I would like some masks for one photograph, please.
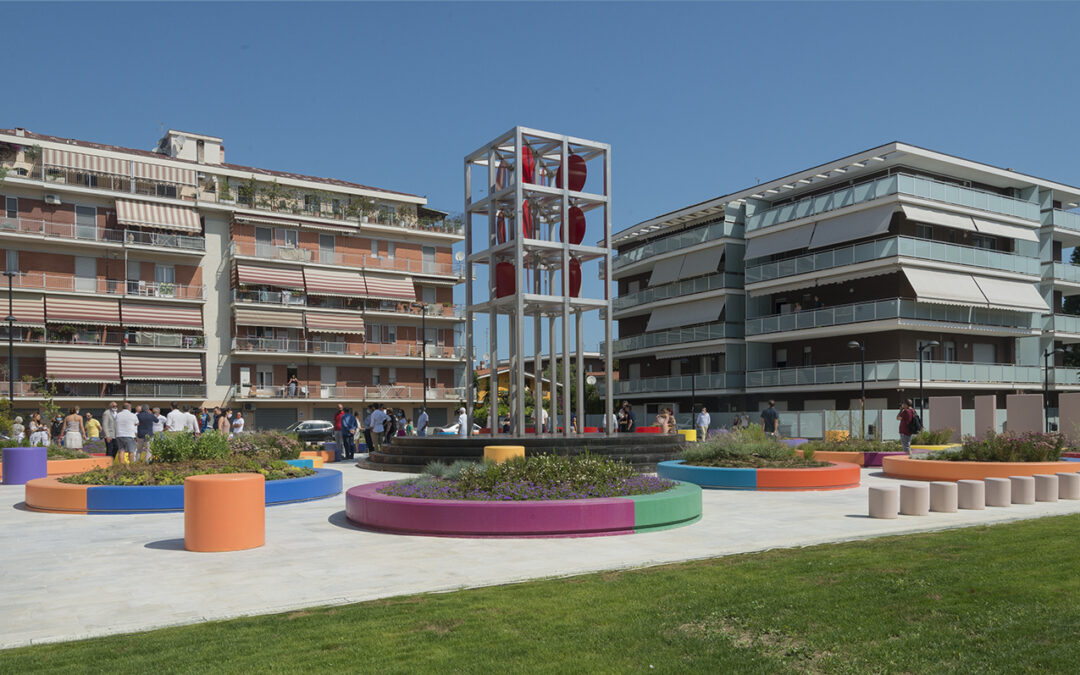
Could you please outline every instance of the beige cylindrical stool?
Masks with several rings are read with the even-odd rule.
[[[1059,480],[1059,499],[1074,500],[1080,500],[1080,473],[1066,473],[1062,472],[1056,474]]]
[[[525,456],[525,446],[503,445],[484,446],[484,459],[492,461],[496,463],[501,463],[509,459]]]
[[[948,481],[936,481],[929,484],[929,505],[930,511],[937,512],[950,513],[957,512],[958,508],[958,487],[956,483]]]
[[[1006,507],[1012,504],[1011,492],[1012,481],[1008,478],[986,478],[984,480],[986,495],[986,506],[997,507]]]
[[[986,505],[985,486],[984,481],[978,480],[960,480],[957,482],[958,494],[958,508],[969,510],[984,510]]]
[[[1042,502],[1056,502],[1059,498],[1059,480],[1057,475],[1043,474],[1034,474],[1035,488],[1035,500]]]
[[[184,482],[185,546],[188,551],[208,552],[234,551],[261,547],[265,542],[265,477],[256,473],[232,473],[189,476]]]
[[[1014,504],[1035,504],[1035,479],[1031,476],[1012,476],[1008,479],[1011,481],[1011,502]]]
[[[897,487],[893,486],[886,487],[870,487],[868,495],[869,501],[869,515],[871,518],[894,519],[898,518],[899,506],[899,491]]]
[[[900,514],[905,515],[924,516],[929,514],[930,506],[930,492],[929,485],[925,483],[919,483],[917,484],[905,484],[900,486],[899,497],[899,510]]]

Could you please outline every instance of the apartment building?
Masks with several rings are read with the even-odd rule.
[[[229,405],[246,411],[250,427],[279,428],[299,419],[328,418],[340,403],[383,402],[410,413],[426,399],[435,425],[461,400],[464,357],[461,347],[462,313],[453,302],[453,287],[463,280],[451,248],[463,238],[460,223],[427,206],[423,197],[353,183],[227,163],[222,138],[170,130],[151,152],[32,133],[23,129],[0,129],[0,199],[5,209],[0,220],[0,244],[13,288],[15,363],[4,360],[3,397],[8,395],[7,367],[14,374],[16,409],[35,409],[48,390],[58,403],[97,410],[110,399],[158,404]]]
[[[1080,266],[1068,264],[1062,254],[1080,242],[1079,188],[905,144],[894,142],[651,219],[617,234],[615,318],[619,321],[617,396],[649,406],[672,405],[687,413],[692,399],[721,411],[757,409],[769,398],[788,410],[857,409],[864,381],[868,408],[895,408],[903,398],[919,399],[920,381],[926,395],[960,395],[969,407],[975,394],[1041,391],[1046,383],[1052,392],[1080,389],[1076,368],[1063,368],[1063,348],[1080,341],[1080,317],[1066,314],[1067,298],[1080,294]]]

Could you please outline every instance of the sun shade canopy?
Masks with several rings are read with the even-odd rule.
[[[125,302],[121,309],[123,325],[133,327],[162,328],[197,330],[203,330],[203,324],[200,308],[179,307],[167,305],[158,305],[146,303],[131,303]]]
[[[237,264],[237,279],[241,285],[264,286],[301,290],[305,288],[303,272],[299,269],[285,269],[243,264]]]
[[[306,312],[306,328],[310,332],[341,334],[363,334],[365,329],[363,317],[358,313],[334,313]]]
[[[114,351],[109,352],[74,350],[48,349],[46,353],[46,377],[53,382],[74,383],[120,383],[120,368],[119,353]]]
[[[117,199],[116,203],[117,213],[117,222],[121,225],[146,227],[195,233],[199,233],[201,229],[199,215],[194,209],[182,206]]]
[[[724,297],[709,298],[688,303],[682,303],[660,307],[652,311],[646,330],[649,331],[661,330],[683,326],[716,321],[721,314],[725,305]]]
[[[78,298],[49,297],[46,306],[46,320],[50,323],[66,323],[80,325],[98,325],[119,326],[121,320],[118,300]]]
[[[266,327],[303,328],[303,315],[299,312],[260,310],[239,307],[235,309],[236,325]]]
[[[124,354],[122,358],[123,380],[188,381],[203,381],[202,359],[199,355],[162,357],[157,356]]]
[[[748,239],[744,259],[751,259],[764,257],[787,251],[794,251],[808,247],[811,241],[815,226],[811,223],[797,227]]]
[[[888,231],[895,206],[890,204],[848,214],[835,218],[816,222],[809,248],[819,248],[882,234]]]

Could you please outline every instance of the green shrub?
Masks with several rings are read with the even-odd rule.
[[[807,448],[803,446],[800,446],[799,450],[802,450],[802,455],[803,459],[809,461],[813,461],[816,452],[813,447]]]
[[[229,455],[229,448],[228,437],[220,432],[216,431],[210,431],[200,435],[194,444],[191,459],[220,459]],[[185,433],[180,435],[190,435]]]
[[[903,449],[898,441],[882,441],[871,439],[849,438],[842,441],[832,441],[816,440],[808,442],[798,447],[804,454],[808,451],[813,452],[898,452]]]
[[[57,445],[49,445],[47,448],[47,459],[51,460],[72,459],[80,459],[89,458],[91,455],[80,449],[73,449],[64,447]]]
[[[303,444],[294,437],[275,431],[264,431],[250,434],[245,434],[232,438],[228,442],[230,452],[249,456],[264,455],[272,459],[298,459],[303,448]]]
[[[799,467],[824,466],[828,464],[798,457],[794,450],[773,437],[765,435],[760,427],[753,426],[725,434],[721,434],[706,442],[692,445],[684,450],[681,457],[687,464],[701,466],[734,467]],[[811,456],[814,448],[810,448]]]
[[[180,432],[157,433],[152,439],[149,446],[153,462],[166,463],[187,461],[194,458],[196,440],[193,434]]]
[[[1058,461],[1067,444],[1066,436],[1056,433],[1049,434],[1036,432],[1020,434],[1005,433],[997,434],[991,432],[981,440],[966,436],[961,447],[943,451],[933,452],[918,457],[922,459],[952,461],[1007,462],[1041,462]]]
[[[150,463],[115,464],[108,467],[60,478],[60,482],[72,484],[89,485],[141,486],[152,485],[182,485],[185,478],[194,475],[230,473],[260,473],[269,481],[308,476],[317,473],[312,469],[294,466],[282,461],[269,459],[265,457],[251,457],[240,455],[228,455],[220,459],[195,460],[171,463]]]
[[[912,444],[919,445],[942,445],[951,443],[954,432],[954,429],[946,428],[933,431],[925,429],[915,436],[912,440]]]
[[[437,461],[430,462],[422,469],[422,474],[426,476],[456,480],[461,476],[462,472],[472,468],[477,462],[466,460],[457,460],[449,464]]]
[[[537,484],[566,484],[576,487],[609,483],[618,480],[638,476],[637,472],[630,464],[605,457],[585,454],[573,456],[543,455],[514,458],[498,464],[491,462],[456,462],[447,468],[447,477],[456,480],[459,488],[463,492],[493,490],[498,483],[530,482]]]

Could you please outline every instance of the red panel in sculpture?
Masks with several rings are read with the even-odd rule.
[[[587,176],[587,165],[584,159],[576,154],[569,155],[567,169],[569,176],[569,189],[573,191],[581,191],[585,184]],[[561,170],[556,173],[556,186],[562,189],[562,172]]]
[[[515,276],[515,269],[513,264],[509,262],[500,262],[496,264],[496,297],[503,297],[514,294],[516,289]]]

